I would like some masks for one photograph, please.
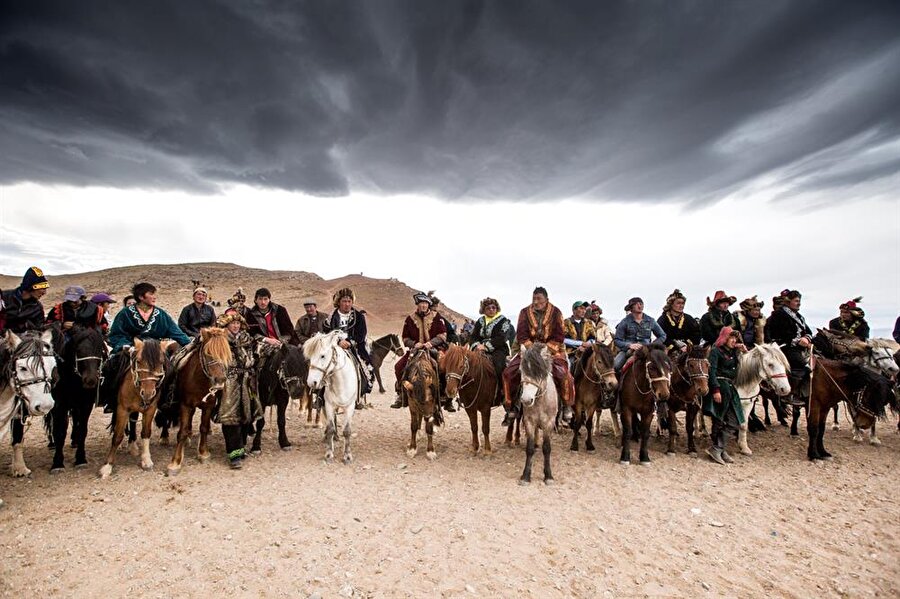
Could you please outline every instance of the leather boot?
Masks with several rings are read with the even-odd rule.
[[[398,409],[403,407],[403,403],[401,395],[398,393],[396,397],[394,402],[389,406],[394,409]]]
[[[722,456],[722,450],[713,446],[708,449],[706,453],[713,461],[721,465],[725,465],[726,463]]]
[[[443,409],[447,411],[448,412],[455,412],[457,411],[453,404],[453,399],[451,398],[445,398],[443,402]]]
[[[517,418],[518,414],[517,408],[514,404],[508,408],[505,407],[506,412],[503,420],[501,426],[507,427],[512,426],[515,422]]]

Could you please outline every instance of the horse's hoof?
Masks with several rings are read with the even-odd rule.
[[[826,455],[828,456],[823,456],[821,459],[824,461],[830,462],[834,460],[834,457],[831,455]]]
[[[134,442],[128,444],[128,453],[133,456],[139,456],[141,452],[140,447],[136,444],[138,443]]]
[[[170,477],[172,477],[176,476],[180,473],[181,469],[181,467],[174,467],[171,466],[167,467],[166,475]]]
[[[15,466],[12,470],[13,477],[18,478],[29,477],[33,471],[27,468],[15,468]]]
[[[282,445],[281,450],[287,452],[294,450],[293,449],[292,445],[288,444],[288,445],[283,446]]]
[[[353,459],[352,455],[347,454],[349,455],[344,455],[342,459],[343,464],[348,465],[352,463]]]
[[[428,451],[427,453],[426,451],[426,456],[429,461],[431,461],[435,460],[437,456],[436,452],[432,451]]]
[[[667,456],[675,456],[676,454],[677,453],[673,450],[667,450],[666,453]]]
[[[596,451],[594,447],[588,447],[587,449],[586,447],[586,452],[590,453],[594,453]]]
[[[148,463],[142,463],[141,466],[142,470],[147,471],[152,471],[155,465],[151,462]]]
[[[834,431],[839,431],[840,429],[840,425],[836,423],[832,425],[831,430]]]
[[[544,479],[544,484],[548,486],[553,485],[555,484],[555,480],[552,478],[548,478]]]
[[[870,439],[870,445],[875,446],[877,447],[882,445],[882,442],[877,438],[874,437]]]
[[[252,456],[257,457],[261,455],[261,449],[251,449],[249,453]]]
[[[322,424],[318,422],[317,422],[313,424],[313,428],[319,429],[322,428]]]
[[[332,456],[325,456],[324,458],[324,462],[327,464],[332,464],[334,460],[334,457]]]
[[[198,455],[198,459],[201,464],[206,464],[209,460],[211,456],[208,454],[204,455]]]
[[[647,466],[651,465],[652,462],[648,459],[649,460],[641,460],[639,463],[640,466]]]
[[[50,474],[53,475],[60,474],[64,472],[65,470],[64,466],[57,466],[59,467],[54,467],[50,469]]]
[[[168,437],[161,437],[159,440],[160,446],[164,447],[168,447],[170,443],[170,441]]]
[[[113,468],[111,464],[104,464],[99,471],[99,475],[101,479],[107,479],[111,475]]]
[[[417,453],[417,449],[415,448],[408,448],[406,451],[406,455],[410,458],[411,458],[415,457]]]
[[[740,451],[741,454],[747,456],[752,456],[753,452],[748,448],[741,448]]]
[[[530,481],[528,480],[523,479],[519,479],[518,484],[521,486],[526,486],[530,485]]]
[[[623,466],[628,466],[630,465],[630,461],[620,460],[619,464]]]
[[[696,451],[690,451],[689,453],[688,451],[688,456],[695,459],[699,457],[698,452]]]
[[[82,469],[87,468],[88,464],[86,461],[85,462],[75,463],[74,466],[75,469],[78,470]]]

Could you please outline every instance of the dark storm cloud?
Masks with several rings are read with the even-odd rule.
[[[775,177],[783,190],[832,190],[896,175],[900,153],[900,5],[894,2],[518,2],[217,2],[209,0],[185,2],[4,2],[0,32],[0,181],[185,189],[206,193],[229,181],[331,196],[356,191],[429,194],[448,199],[550,199],[575,196],[632,201],[680,200],[700,204],[717,200],[766,174]],[[871,148],[882,148],[870,161],[854,159]]]

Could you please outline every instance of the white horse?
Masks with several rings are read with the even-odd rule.
[[[309,364],[307,383],[312,396],[319,388],[324,387],[324,405],[326,426],[325,433],[325,462],[331,462],[334,457],[334,442],[336,437],[337,421],[336,411],[340,408],[344,413],[343,435],[344,439],[343,463],[348,464],[353,460],[350,444],[353,415],[360,391],[360,382],[357,365],[348,351],[340,346],[340,342],[348,339],[345,332],[339,330],[324,334],[317,334],[303,344],[303,353]]]
[[[869,349],[868,355],[851,357],[848,361],[861,366],[866,366],[878,371],[896,384],[898,374],[900,374],[900,369],[893,356],[900,348],[900,344],[890,339],[871,339],[866,342]],[[860,443],[864,438],[863,433],[865,432],[869,439],[869,443],[874,446],[879,446],[883,443],[876,436],[874,421],[870,429],[862,429],[853,424],[853,440]],[[833,430],[838,425],[834,423]]]
[[[55,355],[52,348],[52,334],[49,330],[41,335],[31,334],[20,337],[8,330],[6,337],[0,340],[0,370],[2,374],[0,381],[0,441],[4,438],[14,417],[41,416],[48,414],[54,406],[51,390],[56,363]],[[13,446],[14,454],[11,473],[15,476],[27,476],[30,472],[24,462],[22,443]]]
[[[744,422],[740,427],[738,441],[741,453],[750,456],[752,452],[747,444],[749,415],[755,402],[760,397],[760,383],[765,380],[778,396],[787,396],[791,391],[787,373],[790,368],[789,362],[776,343],[757,344],[753,349],[740,356],[735,384],[741,403],[744,415]]]

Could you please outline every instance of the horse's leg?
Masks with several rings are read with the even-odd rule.
[[[740,451],[743,455],[753,455],[748,445],[748,431],[749,415],[753,408],[753,403],[749,400],[745,400],[741,399],[741,405],[744,415],[744,422],[739,426],[738,437],[738,443]]]
[[[425,429],[427,437],[427,441],[426,456],[428,460],[433,460],[437,457],[433,443],[434,425],[434,421],[433,417],[429,416],[425,418]]]
[[[64,460],[63,449],[68,428],[68,423],[69,419],[67,406],[63,405],[58,399],[51,413],[52,421],[52,439],[54,447],[54,457],[50,471],[52,474],[64,472]],[[74,417],[73,419],[73,429],[74,427]]]
[[[128,438],[128,452],[133,456],[137,457],[140,453],[137,444],[137,426],[138,412],[131,412],[128,416],[129,421]]]
[[[808,438],[808,460],[818,460],[824,458],[819,454],[818,447],[818,436],[821,407],[817,401],[811,401],[806,414]],[[825,411],[825,419],[827,419],[828,408]]]
[[[572,441],[570,447],[570,451],[578,452],[579,446],[580,428],[584,423],[585,415],[582,406],[576,403],[574,416],[570,425],[573,431]]]
[[[532,463],[535,451],[535,436],[536,432],[533,425],[529,422],[531,421],[526,419],[525,423],[526,445],[526,460],[524,470],[519,482],[520,484],[525,485],[530,484],[531,480]]]
[[[490,439],[491,402],[489,400],[481,411],[481,416],[483,440],[483,455],[488,456],[492,455],[492,449]]]
[[[325,408],[325,414],[326,422],[324,436],[325,450],[325,454],[324,458],[327,463],[332,463],[334,456],[334,443],[336,435],[336,427],[334,409],[332,405],[326,401]]]
[[[129,411],[120,405],[116,408],[115,425],[110,449],[108,453],[106,462],[101,468],[99,472],[102,479],[108,478],[112,472],[115,461],[117,449],[124,439],[125,427],[129,421]]]
[[[798,423],[800,416],[800,406],[792,406],[792,419],[790,429],[790,434],[793,438],[799,436],[798,427]],[[807,421],[809,421],[809,416],[807,411]]]
[[[151,457],[150,448],[150,439],[152,432],[153,419],[157,408],[155,402],[143,413],[142,418],[141,443],[142,447],[141,456],[141,468],[145,470],[152,470],[154,465]]]
[[[639,457],[641,465],[649,465],[651,461],[649,454],[648,448],[653,418],[653,410],[641,414],[640,424],[641,434],[641,441]]]
[[[553,483],[553,479],[550,460],[551,452],[551,441],[549,433],[549,429],[545,426],[542,430],[542,452],[544,460],[544,482],[547,486]],[[586,428],[590,429],[589,423]]]
[[[632,425],[632,416],[631,409],[625,406],[624,401],[620,412],[621,424],[621,447],[620,464],[625,465],[630,465],[630,449]]]
[[[764,423],[767,427],[771,425],[771,421],[769,413],[769,401],[767,397],[763,396],[762,400],[763,404],[764,416]]]
[[[621,435],[621,428],[619,415],[615,412],[613,408],[610,408],[609,411],[611,418],[613,428],[614,436],[617,440]],[[599,421],[598,423],[598,430],[599,428]]]
[[[773,405],[779,424],[784,427],[788,427],[787,418],[787,413],[783,403],[779,401],[774,401]]]
[[[422,418],[412,406],[412,402],[410,402],[410,434],[411,432],[410,440],[407,451],[407,456],[411,458],[415,457],[417,453],[417,434]]]
[[[675,411],[671,407],[673,403],[671,399],[668,403],[669,407],[668,414],[669,436],[667,450],[667,454],[671,455],[675,455],[675,439],[678,434],[677,415]]]
[[[506,438],[505,443],[507,447],[511,448],[513,445],[513,433],[515,425],[515,422],[510,422],[507,427]],[[898,422],[898,431],[900,431],[900,422]]]
[[[705,437],[709,435],[709,431],[707,427],[706,421],[702,411],[698,411],[697,417],[699,422],[698,430],[700,435]]]
[[[307,413],[306,426],[311,428],[312,424],[312,416],[314,399],[313,398],[313,392],[308,390],[307,391],[307,398],[306,409]]]
[[[351,448],[352,421],[355,410],[355,403],[351,403],[345,410],[344,417],[343,435],[344,439],[344,446],[342,460],[345,465],[350,464],[353,460]]]
[[[190,407],[184,403],[179,403],[179,428],[176,440],[176,445],[170,462],[167,468],[167,475],[172,476],[176,475],[182,470],[184,450],[187,439],[191,435],[192,424],[195,408]]]
[[[169,418],[166,418],[164,424],[160,428],[160,435],[159,440],[161,446],[168,446],[170,442],[170,430]]]
[[[836,431],[840,430],[839,415],[839,409],[840,403],[838,403],[833,407],[833,411],[834,417],[833,415],[832,431]]]
[[[584,419],[586,430],[585,448],[587,452],[595,452],[595,447],[593,443],[592,434],[594,423],[594,416],[596,409],[594,405],[586,410]]]
[[[380,366],[374,369],[374,374],[378,385],[379,393],[384,395],[385,389],[383,385],[381,376],[380,371]]]
[[[514,442],[516,446],[520,446],[520,432],[523,416],[521,412],[517,417],[515,425],[515,435]]]
[[[695,403],[689,403],[686,409],[686,418],[685,423],[687,439],[687,451],[690,456],[695,457],[697,456],[697,451],[694,442],[694,436],[695,424],[698,408]]]
[[[73,414],[73,436],[76,442],[76,451],[74,465],[76,469],[83,468],[87,466],[86,452],[85,448],[89,419],[94,406],[93,398],[88,397],[79,400],[76,404]]]
[[[250,452],[251,455],[261,455],[261,440],[262,434],[265,424],[265,420],[264,416],[260,416],[256,422],[255,427],[255,433]],[[265,408],[261,414],[265,415]]]
[[[286,431],[286,414],[289,398],[285,398],[284,400],[279,402],[276,407],[277,413],[278,437],[279,445],[282,450],[288,451],[292,449],[292,445],[287,436]]]
[[[872,426],[870,430],[869,443],[874,446],[881,446],[882,442],[878,438],[876,434],[876,430],[875,428],[876,424],[874,420]]]
[[[471,447],[471,451],[472,455],[476,455],[480,446],[478,434],[478,424],[477,420],[478,412],[475,407],[466,409],[466,412],[469,419],[472,438]]]
[[[208,405],[201,409],[200,430],[200,437],[198,447],[198,458],[201,463],[206,463],[210,458],[210,452],[208,448],[208,437],[211,430],[212,405]]]

